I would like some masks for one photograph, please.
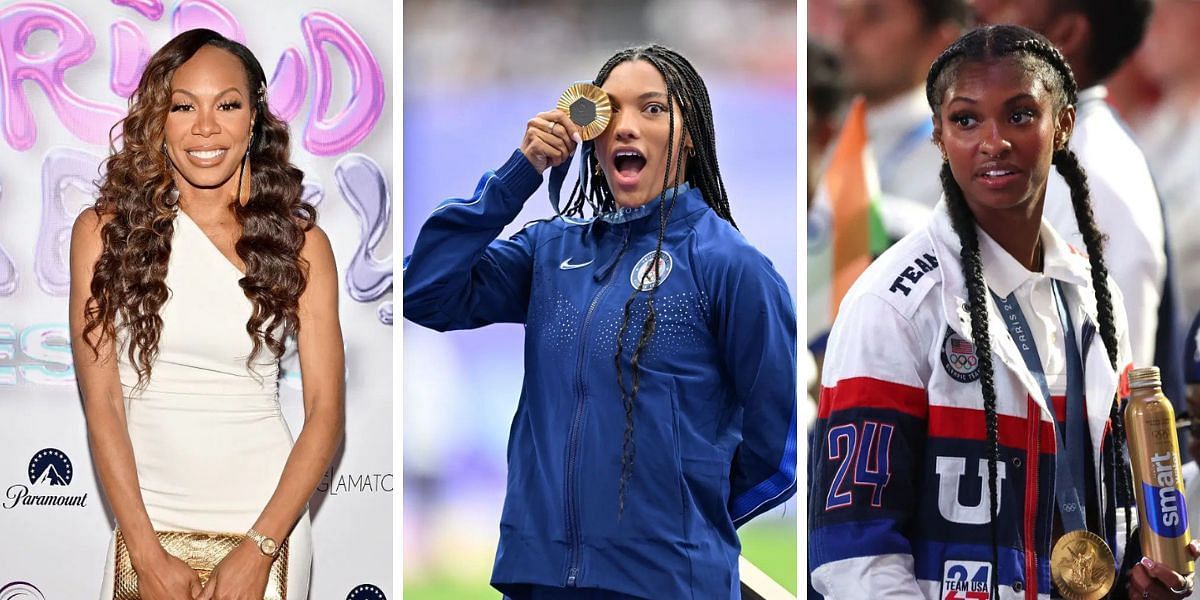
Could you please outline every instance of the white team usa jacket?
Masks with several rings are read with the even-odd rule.
[[[943,202],[937,206],[928,225],[901,240],[871,265],[846,295],[833,328],[824,361],[818,420],[810,452],[809,557],[813,588],[829,599],[908,598],[991,600],[991,582],[997,577],[1001,598],[1050,598],[1049,560],[1054,512],[1055,438],[1052,413],[1008,332],[992,299],[988,299],[1000,442],[998,518],[999,566],[993,564],[987,479],[987,438],[979,369],[966,305],[967,293],[959,259],[960,246]],[[1106,467],[1112,451],[1109,412],[1118,383],[1097,328],[1097,314],[1087,257],[1071,249],[1059,278],[1084,357],[1086,408],[1097,481],[1104,481],[1101,503],[1107,540],[1120,562],[1124,539],[1123,511],[1116,509],[1114,474]],[[1119,343],[1119,365],[1129,364],[1125,314],[1117,287],[1111,284]],[[1043,222],[1043,244],[1066,250],[1066,243]],[[1062,410],[1064,389],[1051,387],[1054,403]]]

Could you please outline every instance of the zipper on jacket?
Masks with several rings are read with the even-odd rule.
[[[566,587],[575,587],[577,582],[581,537],[579,529],[579,510],[577,500],[575,496],[578,447],[584,407],[585,389],[583,370],[586,353],[588,327],[601,299],[612,285],[616,268],[612,268],[608,274],[607,281],[594,295],[584,319],[580,333],[580,343],[576,369],[576,385],[577,403],[568,438],[567,458],[565,484],[566,526],[570,547],[566,583]],[[626,226],[622,243],[614,263],[618,262],[625,251],[629,240],[629,227]]]

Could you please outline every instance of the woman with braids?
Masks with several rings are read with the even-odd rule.
[[[1107,583],[1113,598],[1182,598],[1192,584],[1164,565],[1142,558],[1133,521],[1131,475],[1125,456],[1124,429],[1115,399],[1120,374],[1130,363],[1124,307],[1104,265],[1103,238],[1093,219],[1086,176],[1067,145],[1074,123],[1077,84],[1062,55],[1041,36],[1019,26],[996,26],[972,30],[946,49],[930,68],[926,88],[934,125],[933,141],[941,151],[944,196],[927,226],[903,239],[870,266],[843,301],[827,350],[812,463],[809,556],[813,587],[827,598],[1072,598],[1082,584],[1093,595]],[[1048,172],[1053,165],[1067,182],[1085,249],[1071,248],[1042,218]],[[1072,563],[1058,558],[1081,548],[1073,542],[1085,538],[1095,561],[1072,593],[1059,590]]]
[[[343,351],[338,321],[335,265],[328,240],[316,225],[314,209],[300,199],[302,173],[289,162],[289,130],[268,108],[263,67],[245,46],[206,29],[182,32],[150,58],[120,128],[120,146],[108,157],[97,203],[78,217],[72,234],[70,316],[73,353],[96,468],[136,575],[141,599],[262,599],[277,547],[288,541],[287,599],[307,598],[312,545],[306,505],[342,436]],[[243,533],[247,537],[224,557],[202,589],[197,573],[162,548],[156,531]],[[289,336],[295,336],[300,356],[305,422],[296,444],[280,412],[277,390],[278,362]],[[102,598],[113,598],[115,535],[106,566]]]
[[[525,378],[509,441],[508,484],[491,584],[510,598],[738,598],[739,594],[737,526],[785,501],[795,491],[795,312],[785,284],[768,261],[736,230],[716,158],[713,120],[706,87],[690,63],[673,50],[654,45],[618,51],[593,80],[610,97],[613,118],[597,140],[580,144],[580,128],[562,111],[543,112],[529,121],[520,147],[500,169],[485,174],[471,198],[443,201],[423,225],[405,269],[404,310],[407,319],[437,330],[463,329],[504,322],[526,325]],[[540,186],[542,170],[565,163],[579,147],[588,177],[581,177],[562,215],[527,226],[507,241],[495,238]]]

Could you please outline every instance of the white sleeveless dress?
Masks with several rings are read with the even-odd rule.
[[[150,381],[142,393],[134,393],[138,375],[125,356],[124,339],[119,352],[119,372],[125,399],[127,424],[143,501],[155,530],[200,531],[243,533],[252,527],[274,492],[293,444],[293,437],[282,415],[277,392],[278,364],[264,347],[251,373],[245,363],[253,345],[245,327],[253,306],[237,283],[242,275],[183,211],[178,210],[166,282],[172,294],[159,312],[163,322],[157,361],[153,364]],[[308,597],[312,549],[310,522],[306,511],[289,536],[288,600],[302,600]],[[113,592],[114,544],[110,543],[100,599],[111,600]]]

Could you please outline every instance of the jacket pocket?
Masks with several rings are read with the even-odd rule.
[[[533,448],[526,397],[523,392],[509,435],[507,451],[507,477],[506,490],[500,523],[501,529],[509,529],[527,535],[531,496],[537,496],[537,486],[533,479],[537,463]]]

